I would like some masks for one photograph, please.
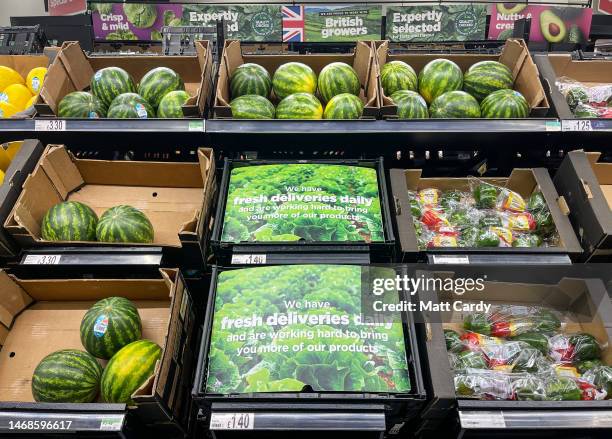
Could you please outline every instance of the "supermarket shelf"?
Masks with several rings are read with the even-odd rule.
[[[86,247],[42,247],[30,249],[24,251],[19,262],[20,266],[39,266],[44,265],[49,266],[53,265],[64,266],[122,266],[161,267],[163,252],[162,247],[121,247],[99,246],[88,246]]]
[[[445,264],[462,265],[466,264],[475,265],[492,265],[496,266],[519,265],[571,265],[571,260],[568,255],[562,254],[489,254],[485,253],[479,254],[461,254],[457,253],[447,254],[442,253],[440,254],[427,254],[428,264]]]
[[[519,430],[552,429],[556,430],[567,429],[612,429],[612,410],[539,410],[531,409],[529,410],[507,410],[481,411],[459,410],[459,418],[462,428],[468,430],[495,430],[506,429]]]
[[[200,119],[125,119],[121,120],[109,119],[42,119],[28,119],[24,120],[4,119],[0,119],[0,131],[16,132],[203,132],[205,128],[205,121]]]

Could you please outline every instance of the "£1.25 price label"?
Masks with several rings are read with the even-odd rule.
[[[577,131],[582,132],[589,131],[593,131],[593,127],[591,121],[592,120],[580,119],[576,120],[562,120],[562,131]]]
[[[254,430],[255,414],[253,413],[220,413],[216,412],[211,414],[210,429],[213,430]]]

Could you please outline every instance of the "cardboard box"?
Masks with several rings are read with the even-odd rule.
[[[25,80],[29,72],[36,67],[47,67],[49,64],[49,58],[44,55],[0,55],[0,65],[3,66],[9,67],[17,71]],[[35,113],[34,109],[26,109],[16,114],[11,117],[13,119],[24,119],[33,117]]]
[[[582,151],[572,151],[565,157],[554,178],[554,183],[558,191],[565,199],[570,209],[570,219],[585,251],[584,260],[593,262],[597,260],[610,262],[612,254],[612,163],[596,163],[601,153],[586,153]]]
[[[153,279],[81,279],[21,280],[0,270],[0,389],[0,403],[15,402],[34,403],[31,388],[32,373],[39,362],[47,355],[60,349],[75,349],[84,350],[80,340],[80,323],[86,311],[99,299],[120,295],[133,301],[138,308],[143,328],[142,337],[153,341],[163,348],[162,355],[156,367],[154,376],[135,392],[132,399],[137,403],[133,410],[146,424],[174,422],[185,416],[191,388],[192,364],[194,340],[195,312],[190,295],[179,272],[175,270],[160,270],[160,277]],[[87,411],[95,411],[98,403],[84,404]]]
[[[231,99],[229,78],[236,68],[245,63],[255,63],[264,67],[272,76],[280,65],[290,62],[301,62],[311,67],[318,76],[323,67],[333,62],[344,62],[354,67],[362,86],[360,97],[364,103],[363,118],[375,118],[378,114],[378,85],[375,75],[375,63],[373,46],[371,42],[357,42],[353,53],[331,54],[316,54],[300,55],[292,53],[286,54],[245,54],[242,50],[241,42],[236,40],[227,40],[224,45],[222,58],[219,67],[214,104],[215,118],[232,118],[230,105]],[[278,100],[273,97],[272,102],[278,105]]]
[[[549,54],[540,54],[534,55],[534,59],[544,79],[550,88],[551,100],[559,118],[564,119],[575,119],[574,115],[570,109],[565,98],[556,85],[557,79],[561,77],[567,77],[580,82],[588,86],[592,86],[612,83],[612,60],[608,59],[586,60],[573,60],[571,53],[554,53]]]
[[[472,65],[478,62],[486,60],[499,61],[510,68],[515,79],[514,89],[520,92],[530,105],[531,111],[530,115],[536,117],[543,117],[548,113],[549,105],[541,83],[538,70],[531,58],[527,46],[523,40],[515,39],[508,39],[505,44],[500,55],[494,55],[463,53],[432,53],[394,54],[390,53],[390,41],[383,41],[376,44],[376,73],[381,101],[381,112],[383,116],[396,116],[397,108],[389,97],[385,96],[380,79],[381,68],[388,62],[396,60],[404,61],[413,67],[418,74],[429,61],[442,58],[448,59],[456,63],[464,72]]]
[[[212,53],[207,41],[196,41],[197,56],[135,56],[131,55],[111,56],[88,56],[82,49],[78,42],[65,42],[56,58],[49,68],[48,75],[35,106],[39,115],[46,116],[56,116],[59,103],[63,97],[72,92],[85,90],[89,89],[91,79],[95,72],[102,68],[114,66],[123,68],[132,75],[137,84],[149,70],[158,67],[168,67],[179,73],[185,84],[185,89],[191,98],[182,106],[185,117],[201,117],[204,113],[208,103],[208,97],[212,89],[213,65]]]
[[[27,176],[22,191],[5,223],[5,228],[22,247],[51,246],[65,246],[66,242],[46,241],[41,238],[40,229],[44,214],[54,205],[64,201],[79,201],[91,207],[99,216],[110,207],[127,204],[143,211],[153,224],[155,235],[153,244],[141,244],[179,250],[188,243],[202,248],[203,231],[207,225],[211,200],[214,194],[215,163],[212,150],[205,148],[198,149],[198,163],[117,161],[77,159],[62,145],[48,145],[34,170]],[[71,242],[70,245],[134,245],[91,242]]]
[[[478,178],[480,180],[515,191],[526,199],[534,192],[538,190],[542,192],[551,214],[560,238],[560,245],[556,247],[516,248],[511,247],[483,248],[439,248],[431,250],[447,253],[508,253],[512,254],[529,253],[561,253],[579,257],[582,250],[567,217],[569,213],[563,197],[559,197],[546,168],[533,168],[531,169],[514,169],[508,178]],[[470,191],[470,183],[474,178],[421,178],[421,169],[410,169],[406,170],[392,169],[390,173],[392,193],[395,203],[395,214],[398,228],[401,250],[404,255],[404,260],[413,260],[417,258],[419,253],[418,243],[410,207],[409,191],[416,191],[426,188],[437,188],[444,191],[451,189]]]

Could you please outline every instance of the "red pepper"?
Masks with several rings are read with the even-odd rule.
[[[450,226],[450,224],[446,218],[441,214],[443,213],[433,209],[427,209],[423,214],[421,221],[423,223],[431,230],[436,231],[443,226]]]
[[[510,323],[506,322],[496,322],[491,325],[491,336],[503,338],[512,336],[512,328]]]
[[[460,340],[464,341],[468,346],[469,350],[474,350],[480,347],[481,343],[481,340],[478,334],[471,332],[466,332],[460,336]]]

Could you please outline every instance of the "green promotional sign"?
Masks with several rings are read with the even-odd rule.
[[[441,5],[398,7],[387,7],[386,24],[386,38],[392,41],[454,41],[483,40],[485,36],[487,5]]]
[[[318,164],[282,164],[278,165],[257,165],[234,168],[231,172],[221,238],[222,242],[233,242],[254,241],[259,242],[304,240],[318,242],[335,242],[358,241],[372,242],[384,240],[384,233],[376,169],[344,165]]]
[[[402,321],[370,319],[361,314],[361,298],[362,268],[357,266],[323,265],[289,265],[252,268],[224,271],[218,275],[211,337],[206,392],[217,394],[265,392],[298,392],[308,386],[315,391],[331,391],[405,393],[411,391]],[[383,278],[394,278],[395,272],[391,269],[380,269],[385,271]]]
[[[304,6],[305,14],[305,42],[336,42],[381,39],[382,6],[357,5],[311,6]]]

